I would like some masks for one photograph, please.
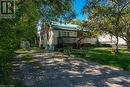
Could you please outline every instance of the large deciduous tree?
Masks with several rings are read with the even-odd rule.
[[[87,4],[84,6],[83,10],[84,12],[88,12],[89,13],[89,17],[90,21],[92,19],[96,19],[96,27],[115,36],[117,40],[116,43],[116,53],[118,53],[118,49],[119,37],[122,37],[126,42],[129,50],[130,48],[129,43],[130,45],[129,37],[130,39],[129,32],[129,20],[128,20],[130,12],[130,0],[89,0]]]
[[[37,39],[37,33],[36,26],[39,19],[44,16],[44,17],[48,18],[49,17],[57,17],[62,15],[66,16],[68,14],[72,11],[72,6],[71,8],[72,2],[71,4],[72,0],[16,0],[16,15],[14,19],[0,19],[0,63],[1,61],[0,66],[0,84],[10,84],[9,81],[11,79],[7,78],[10,76],[10,70],[8,69],[11,69],[11,60],[13,57],[13,53],[15,49],[17,49],[19,44],[21,40],[28,40],[31,44],[35,42],[33,41]],[[49,14],[46,14],[48,10],[48,9],[41,10],[42,5],[43,6],[48,6],[50,9],[48,13]],[[65,13],[66,15],[64,15]]]

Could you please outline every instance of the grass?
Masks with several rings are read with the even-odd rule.
[[[38,54],[38,52],[41,53],[45,53],[46,51],[42,49],[35,47],[31,47],[33,48],[23,49],[19,49],[15,51],[15,53],[20,54],[27,54],[31,51],[36,51]]]
[[[27,62],[29,64],[36,66],[40,68],[42,68],[42,64],[39,63],[37,58],[34,57],[30,55],[30,51],[36,51],[34,52],[44,53],[45,51],[45,50],[38,48],[34,47],[36,48],[23,49],[20,49],[16,51],[15,52],[20,55],[20,56],[22,60]]]
[[[126,50],[128,49],[122,48],[119,49],[120,53],[118,55],[114,55],[114,53],[113,53],[111,48],[105,48],[101,47],[103,48],[92,48],[86,49],[74,50],[73,49],[71,53],[82,58],[87,59],[85,60],[90,60],[96,62],[106,65],[114,66],[120,68],[124,70],[129,70],[130,72],[130,52],[128,51]]]
[[[14,51],[13,50],[5,49],[0,49],[0,87],[8,87],[6,86],[11,87],[28,87],[26,86],[25,86],[23,82],[14,80],[12,76],[12,72],[13,68],[12,64],[13,58],[15,55]]]

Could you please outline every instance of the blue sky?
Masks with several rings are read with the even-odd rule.
[[[74,0],[74,8],[76,11],[77,16],[76,19],[85,20],[88,18],[88,15],[86,14],[83,15],[81,12],[82,9],[88,0]],[[107,4],[109,3],[105,1],[101,1],[100,4],[103,5]]]
[[[87,19],[87,15],[85,13],[84,16],[81,12],[82,9],[86,2],[86,0],[74,0],[74,8],[76,11],[77,16],[76,19],[84,20]]]

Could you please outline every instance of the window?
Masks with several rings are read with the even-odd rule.
[[[66,32],[62,32],[62,36],[66,36],[67,33]]]
[[[64,37],[69,37],[70,33],[68,32],[63,31],[59,31],[58,34],[59,37],[63,36]]]
[[[60,35],[67,37],[69,37],[69,32],[62,32],[62,34]]]

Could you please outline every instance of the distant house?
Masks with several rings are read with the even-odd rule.
[[[51,50],[58,49],[56,48],[61,48],[70,47],[75,48],[76,46],[77,41],[78,41],[82,34],[81,33],[81,27],[77,25],[71,24],[67,24],[53,23],[51,27],[53,28],[49,30],[43,29],[43,34],[42,32],[43,39],[42,44],[45,49],[48,49],[48,45],[52,46],[51,47]],[[96,39],[94,38],[89,38],[85,37],[87,38],[82,39],[80,44],[81,46],[85,46],[85,44],[91,43],[89,44],[94,44],[96,43]]]

